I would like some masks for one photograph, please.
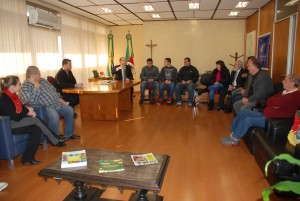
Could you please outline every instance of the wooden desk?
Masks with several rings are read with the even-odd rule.
[[[112,80],[112,77],[101,77],[97,78],[91,77],[92,78],[88,78],[88,82],[98,82],[104,80]]]
[[[157,164],[142,166],[135,166],[131,158],[131,155],[140,153],[120,152],[106,150],[86,149],[87,157],[87,167],[61,169],[61,156],[46,167],[41,170],[38,174],[46,179],[51,178],[59,180],[63,179],[74,182],[75,189],[64,199],[69,201],[74,200],[91,200],[96,201],[104,200],[108,201],[110,199],[103,199],[99,198],[104,191],[105,190],[92,187],[88,188],[83,186],[85,183],[89,185],[92,184],[96,184],[104,186],[115,186],[121,188],[127,188],[137,190],[140,192],[132,194],[130,201],[142,200],[153,201],[162,201],[164,197],[153,194],[147,194],[148,191],[160,192],[170,157],[164,154],[154,154],[154,155],[158,162]],[[109,160],[118,159],[122,159],[125,170],[120,172],[103,173],[99,173],[99,167],[98,160]],[[73,150],[80,150],[82,149],[76,148]]]
[[[82,120],[119,120],[119,113],[121,110],[126,111],[131,111],[132,107],[130,93],[130,88],[140,83],[139,81],[126,82],[122,81],[118,81],[111,84],[105,85],[99,84],[105,80],[101,80],[97,82],[90,82],[88,86],[83,88],[73,88],[63,89],[62,92],[67,93],[72,93],[79,94],[80,102],[80,108],[81,116]]]

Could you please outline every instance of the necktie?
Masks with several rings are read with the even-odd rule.
[[[238,75],[238,71],[235,71],[235,74],[233,82],[233,86],[236,87],[237,83],[236,85],[236,80]]]
[[[123,80],[126,80],[126,67],[123,69],[122,67],[122,72]]]

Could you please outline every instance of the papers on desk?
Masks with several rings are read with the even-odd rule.
[[[100,85],[108,85],[116,82],[118,81],[110,80],[106,80],[101,82],[100,81]]]

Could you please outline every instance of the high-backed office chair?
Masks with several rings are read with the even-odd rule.
[[[29,135],[25,133],[23,134],[13,135],[11,132],[11,128],[10,117],[6,116],[0,116],[0,159],[7,160],[8,160],[8,166],[10,167],[14,167],[14,158],[17,156],[21,154],[25,151]],[[46,114],[46,110],[44,106],[34,106],[34,109],[37,115],[38,116],[45,121],[47,120]],[[44,149],[47,149],[47,141],[46,137],[42,134],[41,140]]]

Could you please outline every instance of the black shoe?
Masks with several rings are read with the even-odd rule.
[[[41,161],[34,160],[30,161],[23,162],[22,161],[23,165],[28,165],[29,164],[33,165],[37,165],[41,164]]]
[[[143,100],[141,100],[140,99],[139,104],[143,104]]]
[[[223,108],[222,107],[218,107],[217,110],[218,111],[223,111]]]
[[[63,142],[65,141],[59,141],[55,146],[59,147],[63,147],[67,145]]]
[[[232,111],[232,109],[226,109],[225,108],[224,113],[231,113]]]
[[[154,100],[152,98],[150,101],[151,104],[154,104]]]
[[[80,136],[76,135],[73,135],[68,138],[70,139],[80,139]]]

